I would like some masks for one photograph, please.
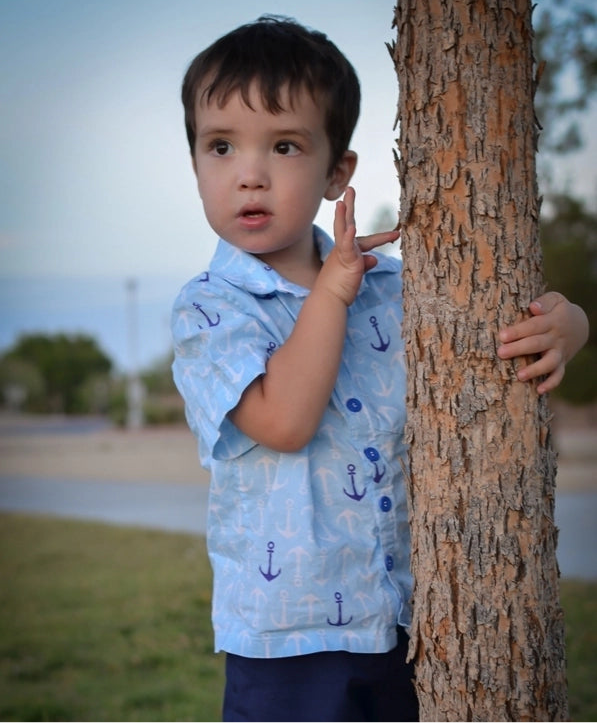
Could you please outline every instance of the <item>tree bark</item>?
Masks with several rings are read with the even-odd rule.
[[[407,434],[411,452],[409,489],[415,585],[411,654],[416,660],[416,683],[423,720],[567,720],[564,634],[556,556],[557,529],[554,524],[555,455],[552,448],[547,403],[531,384],[515,380],[516,363],[497,359],[497,330],[524,317],[530,301],[542,292],[542,259],[538,236],[538,205],[535,164],[537,132],[533,106],[534,91],[531,10],[528,0],[399,0],[395,15],[398,41],[391,46],[399,83],[397,169],[401,185],[402,250],[404,263],[404,333],[408,365]]]

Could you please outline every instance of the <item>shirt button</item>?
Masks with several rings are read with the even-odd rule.
[[[380,507],[382,511],[387,512],[391,510],[392,506],[392,502],[390,498],[386,496],[382,496],[379,503]]]
[[[377,449],[372,447],[367,447],[364,451],[365,456],[372,462],[376,462],[381,458]]]
[[[386,569],[387,571],[391,571],[393,569],[394,565],[394,561],[392,556],[391,555],[387,555],[385,559],[385,563]]]
[[[362,407],[362,403],[358,399],[354,398],[351,398],[347,400],[346,405],[350,412],[357,412],[361,411]]]

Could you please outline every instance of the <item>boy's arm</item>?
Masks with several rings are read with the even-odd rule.
[[[539,354],[541,358],[517,371],[518,380],[527,381],[540,376],[546,377],[537,387],[538,394],[543,394],[556,388],[560,383],[564,375],[566,363],[582,348],[588,339],[589,327],[587,316],[581,307],[571,303],[559,292],[548,292],[531,303],[529,307],[532,317],[500,331],[499,338],[502,343],[497,352],[500,359],[509,359],[519,356]]]
[[[286,452],[298,451],[310,441],[315,433],[331,396],[338,372],[346,333],[347,309],[356,296],[364,273],[376,263],[374,257],[360,253],[397,239],[399,233],[394,231],[361,238],[357,246],[354,219],[354,189],[348,188],[343,201],[337,202],[334,224],[335,246],[323,265],[315,283],[300,312],[293,330],[286,342],[273,354],[267,365],[266,372],[247,387],[238,405],[230,414],[231,421],[243,432],[257,442],[276,450]]]

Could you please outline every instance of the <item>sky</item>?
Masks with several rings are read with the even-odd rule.
[[[362,86],[362,113],[351,145],[360,157],[353,183],[357,192],[357,228],[367,233],[383,207],[398,208],[399,189],[392,157],[396,134],[393,128],[398,94],[396,77],[385,43],[393,40],[393,0],[228,0],[222,3],[185,0],[0,0],[0,305],[0,352],[25,331],[91,331],[122,368],[134,363],[129,341],[132,298],[126,280],[135,279],[138,310],[139,363],[144,364],[168,349],[168,317],[170,305],[180,285],[206,268],[217,240],[204,219],[193,176],[184,128],[179,86],[187,66],[200,50],[234,27],[266,13],[287,15],[326,33],[347,56],[357,70]],[[595,197],[594,146],[560,171]],[[315,222],[330,230],[334,204],[325,201]]]
[[[399,193],[392,160],[393,124],[397,99],[396,77],[384,42],[392,39],[393,2],[374,0],[321,2],[312,0],[208,3],[197,0],[102,0],[1,0],[0,28],[2,131],[1,267],[4,275],[131,275],[172,273],[187,276],[206,264],[214,247],[213,235],[203,218],[190,163],[179,96],[183,73],[195,54],[225,32],[268,11],[291,16],[324,32],[346,53],[360,75],[364,112],[353,145],[362,158],[355,180],[365,225],[383,202],[397,205]]]

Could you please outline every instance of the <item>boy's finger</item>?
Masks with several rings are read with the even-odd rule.
[[[539,394],[543,394],[553,390],[560,385],[565,373],[564,367],[560,366],[551,374],[544,380],[538,385],[537,390]]]
[[[333,226],[334,230],[334,235],[336,243],[340,241],[346,230],[346,208],[344,202],[339,199],[336,203]]]
[[[565,299],[559,292],[549,291],[532,301],[529,308],[532,314],[545,314],[549,313],[560,303]]]
[[[564,375],[565,366],[560,355],[551,352],[546,354],[536,361],[518,370],[517,375],[518,379],[522,381],[528,381],[543,376],[551,376],[559,381]]]
[[[535,335],[528,337],[523,337],[501,345],[497,350],[498,356],[503,359],[508,359],[520,356],[526,356],[541,353],[550,348],[551,340],[545,335]]]
[[[499,335],[499,340],[505,343],[511,342],[528,337],[547,332],[550,326],[549,321],[542,315],[538,315],[500,330]]]
[[[356,226],[355,219],[354,208],[355,210],[355,198],[356,194],[354,188],[348,186],[344,194],[344,200],[346,217],[346,221],[347,225],[351,225],[351,224]]]
[[[399,230],[391,230],[393,231],[383,232],[367,236],[359,237],[359,245],[362,250],[368,251],[387,243],[392,243],[398,239],[400,235]]]

